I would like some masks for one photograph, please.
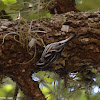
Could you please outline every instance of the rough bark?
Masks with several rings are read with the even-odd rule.
[[[77,34],[77,38],[72,41],[69,45],[67,45],[65,50],[60,58],[53,64],[49,67],[45,69],[37,69],[37,66],[35,65],[36,61],[40,58],[41,54],[43,51],[43,46],[40,39],[36,38],[40,45],[36,44],[36,55],[33,59],[35,48],[34,50],[34,46],[30,51],[33,52],[31,56],[30,52],[26,49],[28,49],[28,45],[27,47],[26,44],[29,45],[25,42],[24,41],[25,45],[23,47],[22,43],[21,45],[20,36],[18,35],[15,40],[14,35],[18,34],[20,34],[20,30],[18,33],[18,30],[19,26],[18,21],[9,22],[7,21],[1,21],[0,24],[1,28],[0,29],[0,74],[2,74],[12,78],[18,85],[26,95],[34,100],[45,100],[45,99],[42,93],[39,88],[38,83],[33,81],[31,77],[32,73],[36,71],[42,70],[55,71],[59,74],[64,73],[76,71],[80,71],[85,68],[89,65],[91,64],[92,65],[96,68],[98,68],[100,63],[100,12],[88,13],[81,13],[69,12],[69,13],[58,15],[56,15],[50,18],[43,18],[39,20],[35,20],[30,23],[32,23],[32,27],[31,31],[38,31],[37,32],[38,36],[42,39],[46,45],[50,43],[62,40],[68,37],[72,34]],[[21,22],[20,27],[23,27],[21,32],[25,33],[25,31],[28,32],[28,30],[26,30],[26,24],[25,22]],[[9,32],[16,32],[16,34],[9,34]],[[21,35],[25,38],[28,37],[28,34],[25,36]],[[5,38],[3,37],[7,34],[8,34]],[[31,36],[35,35],[31,32],[29,33],[34,35]],[[63,27],[67,27],[65,28],[63,30]]]

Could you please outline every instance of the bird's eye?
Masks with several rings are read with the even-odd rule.
[[[65,44],[63,43],[59,43],[59,46]]]
[[[59,43],[60,46],[62,43]]]

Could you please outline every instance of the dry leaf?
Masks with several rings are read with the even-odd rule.
[[[35,37],[34,39],[33,37],[29,43],[29,47],[32,48],[33,44],[34,45],[36,41]]]

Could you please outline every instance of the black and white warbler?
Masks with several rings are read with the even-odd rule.
[[[67,44],[71,41],[76,37],[76,34],[73,35],[66,39],[61,41],[52,43],[47,45],[44,50],[42,54],[40,59],[39,60],[36,64],[38,67],[43,68],[51,64],[59,58],[62,52],[63,52],[66,45]]]

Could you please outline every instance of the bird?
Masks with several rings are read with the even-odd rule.
[[[71,41],[76,37],[76,34],[73,34],[73,35],[66,39],[61,41],[52,43],[47,45],[44,50],[39,60],[36,64],[39,68],[44,68],[55,62],[60,56],[63,51],[64,51],[66,44],[67,44]]]

